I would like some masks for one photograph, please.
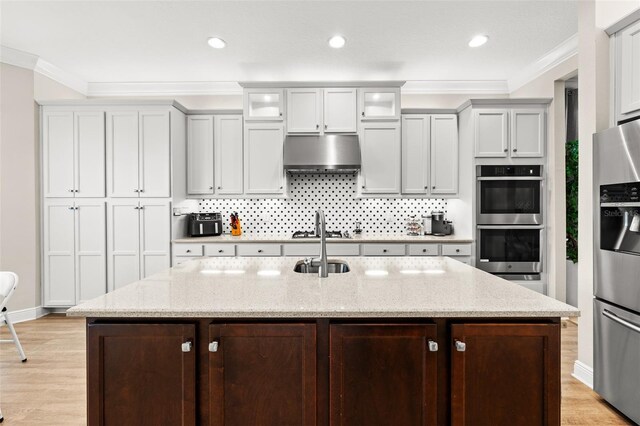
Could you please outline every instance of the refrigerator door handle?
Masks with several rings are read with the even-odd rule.
[[[606,309],[604,309],[602,313],[603,315],[604,316],[621,325],[634,331],[638,333],[640,333],[640,326],[627,320],[621,318],[614,313]]]

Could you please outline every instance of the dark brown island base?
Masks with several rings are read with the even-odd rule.
[[[236,259],[191,261],[71,309],[68,315],[87,316],[88,425],[448,425],[560,425],[560,317],[579,314],[571,307],[448,258],[422,259],[392,259],[366,258],[349,260],[351,272],[325,278],[290,272],[292,259]]]

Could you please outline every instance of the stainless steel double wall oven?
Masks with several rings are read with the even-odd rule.
[[[476,170],[477,188],[477,267],[491,273],[513,280],[540,280],[543,260],[545,232],[543,222],[544,189],[543,165],[479,165]]]

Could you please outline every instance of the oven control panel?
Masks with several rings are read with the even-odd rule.
[[[639,194],[640,182],[632,182],[630,183],[624,183],[605,185],[600,185],[600,203],[626,203],[639,202],[640,198]]]

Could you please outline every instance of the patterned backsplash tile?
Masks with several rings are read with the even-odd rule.
[[[324,210],[328,230],[353,231],[356,221],[360,221],[363,232],[405,233],[405,223],[409,216],[427,214],[435,210],[447,213],[447,201],[443,199],[390,199],[374,198],[362,199],[356,198],[357,190],[357,179],[354,175],[340,174],[292,174],[289,180],[289,199],[199,199],[199,212],[221,212],[223,217],[224,233],[230,233],[229,216],[234,211],[238,213],[242,222],[243,232],[250,234],[288,234],[300,230],[313,230],[315,221],[315,211],[319,208]]]

